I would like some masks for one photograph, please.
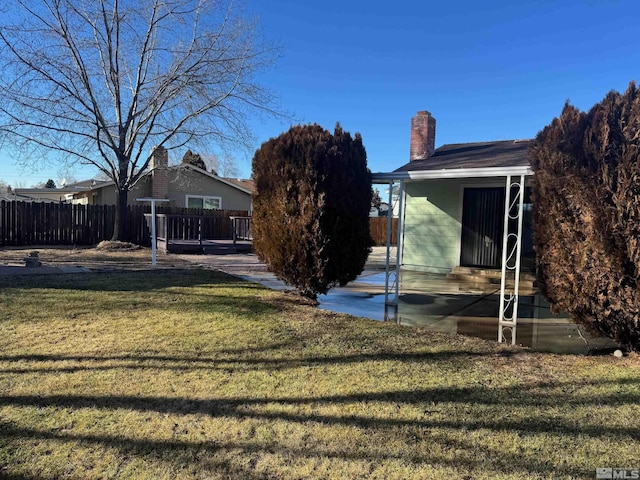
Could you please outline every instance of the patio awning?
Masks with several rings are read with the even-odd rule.
[[[505,197],[503,227],[503,241],[501,268],[500,304],[498,323],[498,341],[515,344],[518,315],[519,287],[523,223],[523,213],[526,177],[534,174],[530,166],[514,166],[435,169],[425,169],[372,174],[372,183],[389,183],[389,205],[392,204],[393,187],[398,183],[399,216],[397,226],[397,243],[395,255],[395,268],[391,269],[391,225],[392,207],[388,212],[386,277],[385,284],[385,305],[397,305],[400,294],[399,290],[400,268],[402,260],[404,217],[404,184],[408,182],[444,179],[469,178],[505,178]],[[507,287],[506,280],[507,272],[514,276],[514,285],[511,291]],[[514,222],[517,226],[510,231],[510,227]]]
[[[386,183],[398,181],[416,181],[434,179],[476,178],[514,177],[521,176],[532,176],[534,173],[530,166],[512,166],[508,167],[494,167],[472,168],[457,168],[430,170],[400,171],[372,173],[372,183]]]

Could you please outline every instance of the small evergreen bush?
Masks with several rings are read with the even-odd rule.
[[[372,244],[369,229],[369,215],[371,200],[371,174],[367,167],[366,152],[359,133],[353,138],[337,124],[333,134],[318,125],[294,126],[287,132],[264,143],[253,157],[253,177],[255,184],[252,231],[254,250],[277,277],[296,287],[302,295],[314,299],[336,285],[344,285],[353,280],[362,272]]]
[[[640,95],[633,81],[624,94],[612,91],[586,114],[567,103],[560,116],[538,134],[532,148],[532,165],[535,172],[533,207],[534,236],[539,280],[543,292],[550,302],[554,311],[566,311],[577,322],[585,326],[593,333],[606,335],[628,349],[640,351],[640,291],[639,286],[640,264]]]

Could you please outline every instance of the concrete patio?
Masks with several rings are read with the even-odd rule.
[[[384,321],[390,321],[401,325],[427,327],[436,331],[475,336],[497,342],[498,323],[499,286],[493,285],[475,286],[440,275],[405,270],[401,270],[400,281],[400,298],[397,306],[384,306],[385,278],[385,247],[375,247],[362,274],[353,282],[344,287],[333,288],[328,294],[319,296],[319,308]],[[516,333],[516,343],[536,350],[560,353],[583,354],[612,349],[617,346],[608,339],[592,337],[567,317],[556,317],[552,315],[548,304],[541,295],[530,290],[520,297],[519,320]],[[259,283],[273,289],[291,289],[269,272],[255,254],[238,254],[219,256],[189,255],[179,256],[181,260],[193,262],[207,268],[214,268],[250,281]]]
[[[499,285],[488,283],[468,283],[451,276],[430,274],[400,269],[400,294],[397,306],[385,306],[385,247],[375,247],[361,275],[347,286],[332,289],[328,294],[319,296],[319,308],[409,326],[427,327],[435,331],[476,336],[493,341],[497,340],[498,323]],[[606,339],[592,337],[566,317],[553,317],[548,304],[534,289],[521,289],[516,334],[516,343],[542,351],[583,354],[614,349],[616,344]],[[47,261],[37,268],[30,268],[16,260],[24,256],[24,250],[16,249],[0,267],[0,275],[47,275],[128,270],[153,270],[148,261],[148,252],[143,250],[127,253],[125,257],[118,255],[113,258],[78,259],[72,251],[50,255],[47,249],[41,247],[41,253]],[[269,272],[255,254],[201,255],[172,255],[159,255],[157,269],[202,267],[220,270],[243,279],[261,284],[273,289],[291,289]]]

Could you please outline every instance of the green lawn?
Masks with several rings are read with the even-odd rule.
[[[0,278],[0,478],[169,478],[394,478],[398,479],[595,478],[595,467],[640,467],[640,361],[636,355],[622,359],[538,354],[465,337],[454,337],[327,312],[299,303],[293,295],[271,291],[204,269],[150,272]]]

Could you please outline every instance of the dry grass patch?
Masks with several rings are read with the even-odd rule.
[[[142,248],[141,246],[129,242],[117,241],[109,241],[105,240],[96,245],[95,249],[99,251],[117,251],[138,250]]]
[[[400,478],[595,478],[596,466],[639,467],[640,363],[637,358],[587,357],[538,354],[468,338],[450,336],[326,312],[299,303],[294,296],[267,290],[213,271],[195,270],[0,278],[0,474],[12,478]]]

